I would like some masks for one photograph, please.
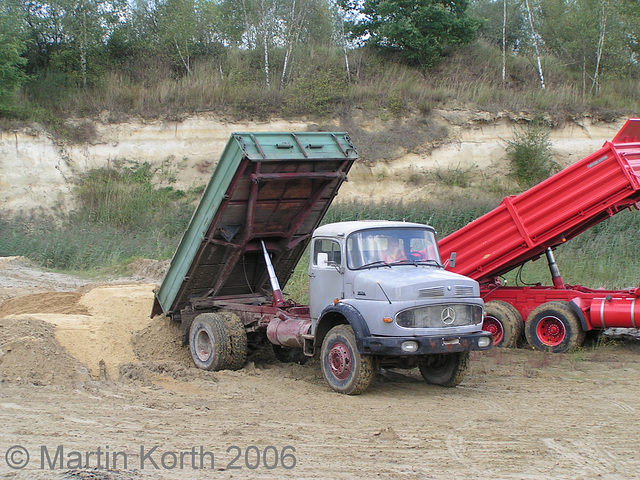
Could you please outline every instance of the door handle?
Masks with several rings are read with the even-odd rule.
[[[314,278],[317,276],[313,273],[309,273],[308,275],[310,278]]]

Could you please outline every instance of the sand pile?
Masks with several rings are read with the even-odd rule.
[[[29,316],[20,316],[20,318],[8,318],[0,319],[0,379],[20,383],[31,383],[37,385],[60,384],[72,384],[89,379],[89,371],[82,363],[68,353],[55,338],[53,325]]]
[[[149,316],[152,305],[154,284],[131,284],[127,285],[111,285],[88,288],[83,292],[45,292],[10,298],[0,305],[0,376],[8,380],[23,380],[38,384],[47,384],[58,379],[75,380],[79,372],[89,373],[93,379],[108,378],[118,380],[121,366],[138,362],[171,361],[188,367],[191,363],[188,350],[180,345],[179,327],[167,318],[160,316],[153,320]]]

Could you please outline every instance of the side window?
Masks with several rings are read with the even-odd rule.
[[[313,247],[313,265],[322,268],[331,267],[335,265],[341,265],[341,256],[340,245],[337,241],[328,239],[315,239]]]

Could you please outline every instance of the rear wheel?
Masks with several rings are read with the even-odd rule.
[[[580,325],[579,318],[566,301],[552,301],[539,306],[532,311],[525,324],[525,334],[528,342],[534,349],[550,351],[556,353],[562,353],[570,351],[580,346],[584,339],[585,334]]]
[[[352,328],[348,325],[337,325],[330,330],[323,341],[321,352],[321,361],[322,371],[326,381],[332,389],[340,393],[355,395],[363,393],[370,385],[376,373],[376,361],[371,355],[362,355],[358,352],[354,333]]]
[[[214,313],[207,313],[196,316],[190,328],[189,337],[189,343],[191,355],[195,365],[200,369],[216,371],[228,368],[230,357],[230,345],[228,329],[225,319],[221,315]]]
[[[469,352],[456,352],[458,353],[438,354],[428,355],[422,358],[419,363],[419,370],[423,378],[427,383],[447,387],[454,387],[461,383],[465,375],[468,368],[469,358]]]
[[[225,319],[229,337],[229,347],[230,347],[228,364],[226,368],[233,370],[237,370],[242,369],[246,361],[248,351],[246,330],[238,315],[228,312],[224,312],[220,314]]]
[[[482,329],[491,333],[493,337],[493,346],[512,348],[517,346],[519,340],[523,333],[524,325],[522,318],[517,310],[507,302],[499,301],[490,301],[485,304],[485,317],[483,321]]]

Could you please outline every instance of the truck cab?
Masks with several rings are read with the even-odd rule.
[[[309,272],[309,293],[314,351],[321,351],[323,372],[333,389],[359,389],[357,376],[382,367],[412,368],[417,365],[427,382],[453,387],[462,380],[467,364],[469,351],[490,348],[491,340],[487,334],[482,332],[483,302],[479,295],[479,284],[472,279],[444,270],[437,246],[436,233],[432,227],[420,224],[388,221],[357,221],[330,224],[315,229],[311,244]]]

